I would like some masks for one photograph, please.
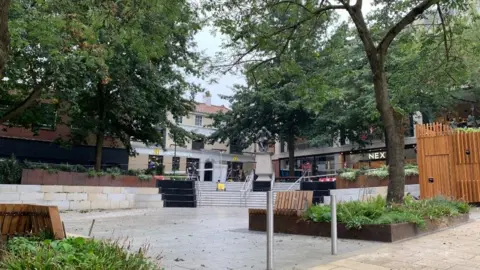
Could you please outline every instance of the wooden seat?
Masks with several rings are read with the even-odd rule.
[[[275,206],[274,205],[275,210],[282,209],[287,209],[300,211],[305,210],[312,205],[313,195],[313,191],[285,191],[276,193]]]
[[[45,231],[51,234],[56,239],[61,239],[65,238],[65,234],[57,206],[28,205],[26,204],[0,204],[0,242],[1,242],[8,238],[16,235],[20,236],[34,234],[32,235],[37,235]]]

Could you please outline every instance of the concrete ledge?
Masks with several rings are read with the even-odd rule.
[[[34,204],[53,205],[57,206],[60,210],[79,210],[102,209],[150,208],[156,208],[163,207],[162,195],[159,193],[159,188],[131,188],[119,187],[83,186],[25,185],[0,185],[0,202]]]

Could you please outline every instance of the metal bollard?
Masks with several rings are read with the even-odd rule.
[[[330,196],[331,212],[331,251],[332,255],[336,255],[337,253],[337,225],[336,198],[335,194]]]
[[[273,216],[273,192],[268,190],[267,195],[267,221],[266,219],[267,225],[267,257],[267,270],[273,270],[273,242],[274,244],[273,234],[274,228],[273,223],[274,221]]]

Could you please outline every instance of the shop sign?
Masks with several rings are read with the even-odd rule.
[[[386,152],[376,152],[374,153],[369,153],[368,155],[368,159],[371,160],[386,159]]]
[[[232,159],[233,162],[237,162],[239,160],[238,156],[234,156]]]
[[[156,148],[153,150],[153,154],[156,155],[160,155],[160,151],[161,153],[160,149]]]

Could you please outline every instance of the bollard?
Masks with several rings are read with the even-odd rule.
[[[336,255],[337,253],[337,223],[336,204],[336,198],[335,194],[330,196],[331,212],[331,251],[332,255]]]
[[[274,244],[273,235],[274,228],[273,221],[274,223],[273,214],[274,210],[273,209],[273,192],[268,190],[267,195],[267,227],[267,266],[266,270],[273,270],[273,242]]]

